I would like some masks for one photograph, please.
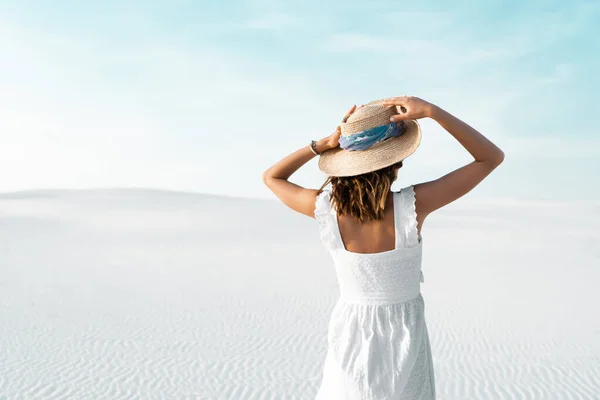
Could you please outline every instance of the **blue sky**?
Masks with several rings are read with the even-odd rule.
[[[506,152],[505,163],[469,197],[568,200],[599,200],[600,143],[597,105],[600,86],[600,2],[527,1],[519,2],[282,1],[56,2],[0,1],[0,170],[0,191],[59,188],[146,187],[250,197],[272,197],[261,181],[261,172],[287,154],[330,133],[350,106],[384,97],[411,94],[434,102],[477,128]],[[431,121],[423,121],[423,143],[401,171],[397,187],[434,179],[470,161],[468,153],[448,134]],[[307,187],[319,187],[325,178],[313,160],[291,178]]]

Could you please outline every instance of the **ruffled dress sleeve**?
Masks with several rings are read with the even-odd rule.
[[[416,199],[413,185],[401,189],[402,209],[402,225],[404,229],[406,243],[407,247],[417,246],[420,242],[418,231],[418,224],[416,212]]]
[[[335,242],[334,223],[333,219],[335,216],[332,210],[330,199],[331,194],[330,190],[324,190],[316,197],[315,210],[314,214],[317,222],[321,241],[328,250],[334,250],[336,241]]]
[[[401,190],[403,208],[402,206],[403,224],[405,232],[406,243],[409,247],[421,245],[423,238],[419,238],[417,217],[416,210],[416,195],[414,189],[414,185],[406,187]],[[422,269],[420,272],[420,282],[424,283],[424,275]]]

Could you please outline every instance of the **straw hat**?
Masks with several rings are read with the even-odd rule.
[[[416,151],[421,141],[421,130],[416,120],[404,120],[398,124],[404,124],[404,129],[400,136],[389,137],[374,144],[369,148],[361,150],[348,150],[338,147],[321,153],[318,163],[319,169],[330,176],[354,176],[374,171],[391,165],[404,159]],[[380,99],[363,106],[350,115],[346,122],[340,124],[341,131],[340,140],[348,136],[386,125],[390,124],[390,117],[401,113],[398,107],[383,106]]]

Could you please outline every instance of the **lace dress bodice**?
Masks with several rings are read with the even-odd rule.
[[[354,253],[345,249],[340,233],[336,212],[330,204],[330,191],[323,191],[317,198],[315,214],[320,230],[321,239],[326,248],[330,251],[336,270],[341,295],[344,299],[373,304],[388,304],[406,300],[413,298],[420,293],[420,283],[425,281],[421,270],[422,250],[423,242],[418,233],[415,205],[414,187],[410,186],[394,193],[394,216],[396,240],[395,249],[378,253]]]

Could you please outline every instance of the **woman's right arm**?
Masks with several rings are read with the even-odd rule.
[[[384,104],[393,105],[402,105],[408,112],[395,116],[395,120],[429,117],[435,120],[457,140],[473,157],[474,161],[435,180],[418,184],[414,186],[421,221],[430,213],[450,203],[463,196],[474,188],[496,168],[504,161],[504,153],[496,145],[472,127],[441,108],[416,97],[401,97],[387,100]]]

